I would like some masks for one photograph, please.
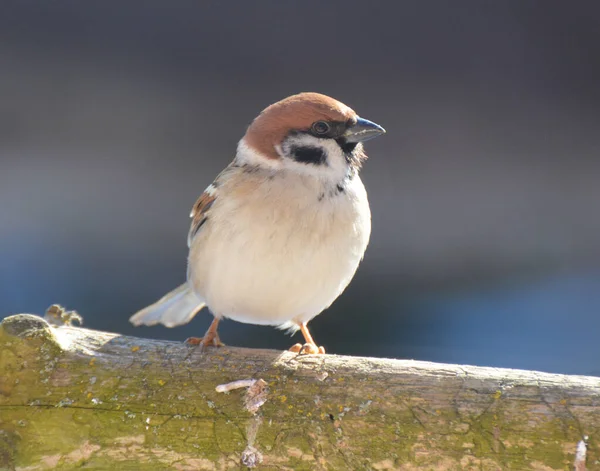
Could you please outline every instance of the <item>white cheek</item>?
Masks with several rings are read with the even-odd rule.
[[[282,157],[282,164],[283,168],[289,168],[299,173],[308,175],[329,181],[338,182],[347,177],[349,170],[349,166],[341,149],[337,143],[331,139],[319,139],[310,135],[299,135],[287,139],[283,146],[278,148],[278,152]],[[321,147],[325,152],[327,158],[325,164],[314,164],[298,162],[289,156],[287,149],[294,145],[299,146]]]
[[[240,164],[247,164],[251,166],[259,166],[264,168],[277,169],[282,168],[281,160],[269,158],[256,150],[252,147],[248,146],[244,138],[239,141],[237,148],[236,161]]]

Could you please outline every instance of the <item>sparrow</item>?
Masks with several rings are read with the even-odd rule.
[[[235,158],[204,191],[190,211],[192,220],[187,239],[189,250],[186,282],[129,318],[135,326],[162,324],[167,327],[175,327],[189,322],[206,305],[215,317],[203,338],[188,338],[188,342],[206,347],[222,345],[217,332],[219,321],[225,317],[244,323],[274,326],[294,332],[301,330],[306,344],[290,347],[291,352],[324,353],[324,348],[317,346],[307,327],[308,322],[332,304],[350,283],[367,248],[371,229],[370,209],[365,188],[359,176],[361,165],[367,157],[362,143],[386,132],[382,127],[357,115],[351,108],[332,98],[318,93],[301,93],[286,98],[267,107],[252,122],[238,144]]]

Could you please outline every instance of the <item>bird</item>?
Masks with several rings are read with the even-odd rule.
[[[192,220],[188,235],[187,281],[154,303],[131,316],[130,322],[136,326],[161,324],[169,328],[186,324],[204,307],[208,307],[214,318],[203,338],[189,338],[186,342],[204,347],[223,345],[217,331],[220,319],[226,318],[243,323],[275,326],[293,333],[300,330],[306,343],[293,345],[289,351],[310,354],[325,354],[324,346],[317,346],[308,328],[308,322],[330,306],[350,283],[365,253],[371,233],[371,216],[366,190],[358,173],[367,158],[362,143],[386,132],[383,127],[356,114],[354,110],[337,100],[319,93],[304,92],[290,96],[267,107],[252,121],[238,145],[234,159],[204,191],[193,206],[190,215]]]

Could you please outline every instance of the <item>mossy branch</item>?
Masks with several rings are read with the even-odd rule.
[[[240,468],[310,470],[510,470],[562,470],[574,468],[579,443],[579,469],[585,469],[586,452],[588,469],[598,469],[598,430],[600,426],[600,379],[525,371],[436,364],[423,362],[321,355],[298,355],[287,352],[224,347],[203,352],[180,343],[135,338],[67,326],[55,328],[38,316],[19,315],[6,318],[0,325],[0,469],[42,470],[47,469],[192,470]],[[236,383],[216,390],[216,386],[240,380],[264,380]],[[250,385],[249,390],[231,388]]]

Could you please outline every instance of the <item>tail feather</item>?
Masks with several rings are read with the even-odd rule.
[[[192,291],[191,291],[186,282],[164,296],[153,304],[139,311],[129,318],[130,322],[136,326],[145,325],[150,326],[160,323],[167,327],[173,327],[187,323],[205,306],[205,302]]]

